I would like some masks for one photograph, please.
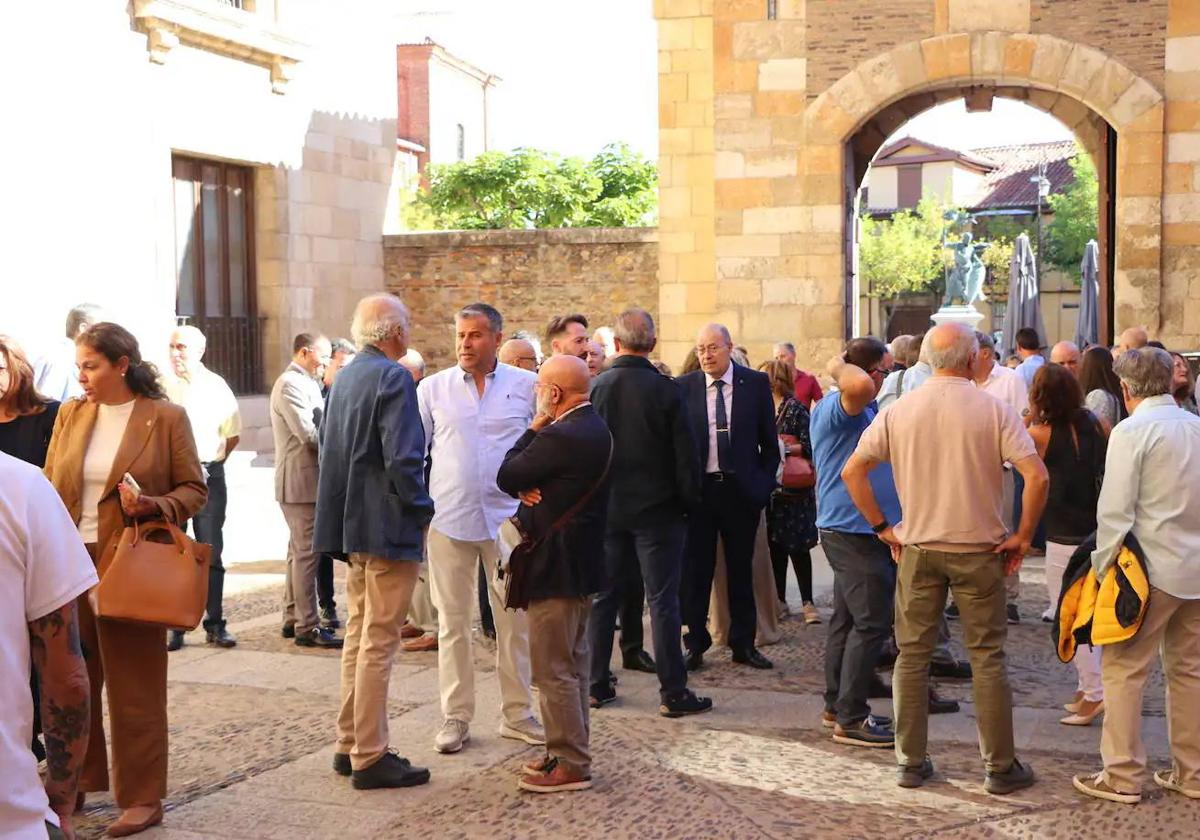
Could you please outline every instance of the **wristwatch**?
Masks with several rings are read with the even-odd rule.
[[[891,527],[891,523],[884,517],[878,524],[871,526],[874,533],[879,534]]]

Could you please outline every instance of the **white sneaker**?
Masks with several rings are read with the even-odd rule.
[[[441,753],[458,753],[470,739],[468,723],[450,718],[444,720],[443,724],[435,737],[435,749]]]
[[[545,734],[541,725],[533,716],[516,723],[502,722],[497,733],[502,737],[522,741],[533,746],[541,746],[545,744]]]

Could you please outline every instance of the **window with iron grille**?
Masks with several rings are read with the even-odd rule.
[[[258,317],[255,277],[253,217],[253,172],[250,168],[216,161],[174,156],[172,162],[177,280],[176,313],[179,321],[197,326],[207,337],[204,365],[224,377],[236,395],[263,394],[262,353],[262,318]]]

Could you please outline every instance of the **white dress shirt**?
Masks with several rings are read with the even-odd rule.
[[[717,390],[714,386],[715,379],[705,372],[708,433],[709,442],[707,462],[705,469],[706,473],[720,472],[717,439],[716,408]],[[732,421],[733,391],[733,366],[732,361],[726,371],[719,379],[726,385],[723,390],[726,415],[727,428],[731,437]]]
[[[224,379],[201,364],[197,364],[189,380],[173,376],[164,378],[165,390],[170,401],[185,408],[193,433],[199,457],[202,463],[220,462],[226,457],[225,447],[228,439],[239,436],[241,432],[240,413],[236,397]]]
[[[1200,419],[1177,406],[1170,394],[1145,399],[1130,416],[1112,429],[1108,445],[1105,476],[1097,513],[1097,548],[1091,558],[1098,577],[1102,577],[1116,557],[1125,534],[1132,532],[1145,552],[1150,583],[1175,597],[1200,600]]]
[[[536,374],[499,363],[485,378],[484,395],[480,397],[472,375],[455,366],[423,379],[416,392],[431,463],[429,490],[436,509],[430,526],[450,538],[465,541],[495,540],[500,523],[516,512],[519,502],[498,488],[495,480],[505,455],[530,424],[536,411]]]
[[[987,379],[982,385],[975,384],[982,390],[996,397],[1010,406],[1017,412],[1018,416],[1024,417],[1029,409],[1028,388],[1024,385],[1024,380],[1016,371],[994,363]]]
[[[932,368],[924,362],[919,361],[909,369],[888,374],[877,396],[876,401],[879,410],[881,411],[901,396],[916,389],[932,376]]]

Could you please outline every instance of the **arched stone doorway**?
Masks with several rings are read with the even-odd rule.
[[[1112,198],[1107,212],[1102,208],[1101,227],[1109,276],[1102,285],[1107,297],[1111,289],[1112,318],[1107,331],[1134,324],[1158,326],[1161,297],[1161,211],[1164,109],[1158,90],[1127,67],[1098,50],[1049,35],[979,32],[937,36],[897,47],[855,67],[812,102],[806,112],[806,154],[818,159],[841,160],[841,182],[836,185],[836,210],[840,218],[843,247],[842,297],[844,310],[839,340],[849,332],[853,282],[851,259],[854,199],[867,165],[888,134],[912,116],[942,101],[980,93],[1023,99],[1056,116],[1074,130],[1102,174],[1101,194]],[[832,214],[835,206],[815,205],[813,213]],[[827,182],[822,198],[834,198],[834,184]]]
[[[912,94],[886,107],[869,119],[846,141],[844,154],[845,182],[848,194],[844,241],[846,257],[845,299],[846,303],[845,337],[867,332],[862,315],[863,290],[855,257],[858,229],[855,214],[863,211],[854,200],[861,192],[870,165],[889,137],[911,120],[927,110],[941,104],[961,99],[970,103],[977,109],[988,110],[995,99],[1018,101],[1054,117],[1074,134],[1075,139],[1092,159],[1098,174],[1098,241],[1100,252],[1100,341],[1111,344],[1113,320],[1113,297],[1112,289],[1115,230],[1115,175],[1117,134],[1105,119],[1069,94],[1012,85],[997,86],[954,85]],[[980,136],[979,143],[986,145],[987,139]]]

